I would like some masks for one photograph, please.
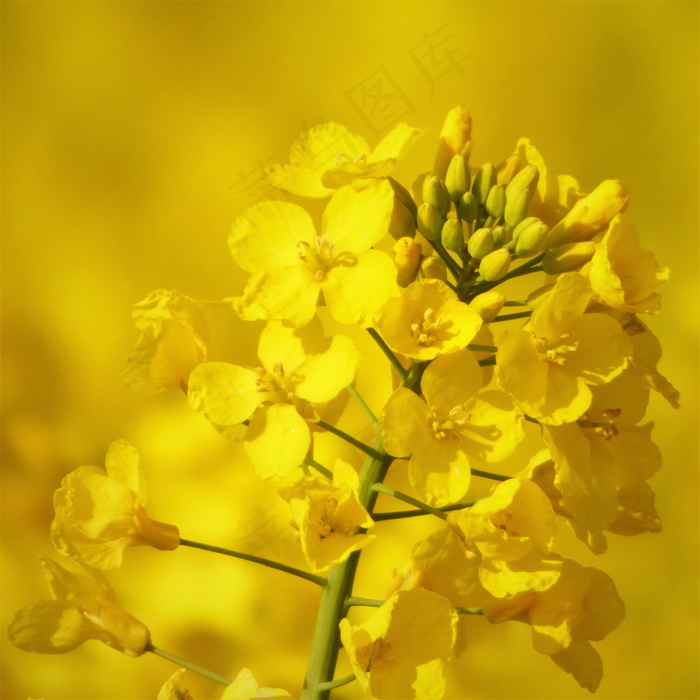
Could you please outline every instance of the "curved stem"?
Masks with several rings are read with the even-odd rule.
[[[376,434],[378,428],[378,422],[377,418],[359,393],[353,385],[348,385],[347,389],[353,398],[360,407],[374,429]]]
[[[434,249],[445,262],[447,267],[453,276],[456,282],[460,279],[462,271],[461,269],[450,255],[448,251],[445,249],[440,240],[429,241]]]
[[[174,663],[197,673],[225,686],[230,685],[232,681],[220,675],[196,665],[156,647],[149,642],[146,647],[145,651],[153,653]]]
[[[372,488],[376,492],[385,494],[408,503],[415,506],[426,513],[434,515],[446,521],[447,517],[443,511],[433,507],[397,490],[380,483],[375,483]]]
[[[310,581],[324,587],[327,581],[325,578],[261,557],[202,543],[180,538],[180,544],[183,545],[245,560],[285,572]]]
[[[409,372],[403,366],[395,355],[377,331],[373,328],[367,328],[368,334],[373,338],[399,375],[403,381]]]
[[[336,680],[319,683],[317,687],[321,690],[330,690],[350,683],[356,679],[355,674],[351,674],[343,678]]]
[[[315,423],[319,426],[343,439],[350,444],[359,449],[372,458],[380,458],[383,456],[378,451],[353,437],[325,421],[320,420]]]
[[[304,464],[308,465],[332,481],[333,476],[332,472],[321,464],[312,458],[308,456],[304,458]]]

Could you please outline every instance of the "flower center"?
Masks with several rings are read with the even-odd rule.
[[[441,441],[449,439],[461,442],[460,430],[469,422],[470,414],[466,411],[463,405],[458,405],[449,411],[447,419],[443,420],[438,414],[437,408],[433,406],[430,407],[431,412],[430,425],[436,438]]]
[[[395,654],[391,654],[391,645],[385,642],[383,638],[379,637],[373,642],[365,648],[366,660],[364,667],[365,672],[370,672],[372,668],[378,660],[382,659],[387,660],[391,660]]]
[[[617,435],[619,431],[616,427],[614,420],[623,412],[618,408],[609,408],[600,412],[600,416],[603,420],[597,421],[590,420],[588,412],[584,413],[582,417],[576,421],[580,427],[592,429],[594,433],[604,438],[606,441]]]
[[[312,521],[322,539],[326,537],[332,532],[334,532],[333,521],[337,510],[338,500],[332,496],[327,496],[320,501],[314,509]]]
[[[578,345],[577,341],[572,344],[566,344],[566,339],[570,337],[567,333],[554,340],[550,340],[543,337],[536,337],[535,342],[538,352],[544,355],[545,361],[555,364],[562,365],[566,365],[566,353],[577,351]]]
[[[307,266],[313,274],[316,281],[321,282],[325,281],[327,273],[337,262],[335,258],[335,246],[325,237],[317,237],[315,247],[306,241],[298,241],[296,245],[299,249],[298,256]]]
[[[413,344],[423,347],[429,347],[436,341],[436,333],[442,325],[442,320],[431,307],[426,310],[422,319],[415,320],[411,325],[411,340]]]
[[[282,362],[275,362],[271,372],[267,372],[264,368],[260,367],[254,369],[259,376],[256,382],[257,392],[269,394],[268,401],[271,403],[290,403],[295,405],[299,405],[301,400],[296,395],[294,389],[298,379],[293,375],[286,375]]]
[[[343,151],[335,156],[334,161],[334,165],[338,167],[343,165],[350,164],[363,168],[366,166],[367,154],[363,153],[352,157]]]

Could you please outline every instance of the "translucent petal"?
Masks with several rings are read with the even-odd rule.
[[[411,454],[416,444],[420,445],[431,438],[428,422],[430,418],[430,411],[426,403],[413,392],[405,388],[399,388],[390,397],[386,404],[380,420],[380,426],[385,449],[387,453],[396,457],[405,457]]]
[[[309,356],[297,371],[300,379],[295,389],[296,395],[313,403],[319,403],[331,400],[353,381],[362,356],[354,343],[349,337],[342,335],[335,335],[327,351],[318,355]]]
[[[75,607],[67,603],[51,600],[39,600],[23,607],[16,614],[8,629],[10,642],[15,646],[25,651],[41,653],[64,653],[79,647],[82,643],[91,638],[91,626],[86,617]]]
[[[389,132],[382,139],[372,151],[368,158],[368,162],[373,163],[377,163],[388,159],[395,160],[399,159],[414,142],[420,133],[419,129],[409,127],[404,123],[399,123]]]
[[[369,153],[368,143],[361,137],[351,132],[344,126],[335,122],[330,122],[314,126],[298,136],[292,146],[290,156],[290,164],[311,169],[315,171],[324,171],[334,164],[338,155],[345,154],[352,158],[356,156]]]
[[[332,194],[333,190],[323,185],[321,178],[321,172],[307,168],[286,164],[282,165],[276,164],[264,170],[264,177],[272,186],[292,194],[312,198],[323,198]]]
[[[589,642],[577,639],[567,648],[550,655],[552,659],[560,668],[573,676],[580,686],[592,692],[596,691],[603,677],[603,666],[601,657]]]
[[[270,372],[274,372],[276,363],[281,363],[284,369],[285,375],[291,375],[305,362],[308,355],[322,352],[325,348],[322,324],[315,316],[311,322],[300,328],[292,328],[276,320],[270,321],[263,330],[260,336],[258,348],[258,356],[264,369]]]
[[[117,440],[111,444],[108,450],[105,462],[106,472],[109,477],[124,485],[131,490],[141,503],[146,503],[146,487],[145,476],[140,464],[140,458],[136,449],[124,440]]]
[[[482,372],[471,351],[467,350],[461,350],[438,357],[430,363],[424,372],[421,382],[421,388],[429,406],[436,408],[442,418],[442,413],[450,410],[471,400],[481,388],[482,380]]]
[[[270,271],[300,263],[297,242],[305,241],[311,244],[316,238],[316,232],[310,215],[301,207],[287,202],[275,201],[263,201],[248,208],[235,219],[228,240],[229,247],[235,260],[240,267],[249,272]]]
[[[259,477],[264,479],[287,477],[300,465],[307,453],[310,443],[310,431],[305,421],[291,404],[280,403],[262,407],[251,419],[244,443],[247,454],[253,463]]]
[[[468,459],[455,440],[448,438],[441,440],[436,439],[431,436],[430,440],[415,445],[409,464],[409,478],[412,485],[425,501],[431,505],[442,506],[457,502],[463,498],[469,487],[471,474]]]
[[[234,425],[248,419],[262,401],[266,398],[266,394],[258,392],[260,376],[252,370],[221,362],[212,362],[199,365],[191,374],[188,392],[188,400],[193,409],[203,414],[208,420],[218,425]]]

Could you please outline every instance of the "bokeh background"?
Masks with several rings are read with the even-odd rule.
[[[698,698],[698,347],[698,2],[2,2],[3,161],[2,454],[2,629],[19,607],[48,593],[37,556],[51,553],[52,494],[65,474],[81,464],[101,465],[110,442],[124,437],[140,450],[149,481],[149,510],[156,519],[178,524],[184,537],[241,549],[302,566],[298,548],[287,527],[288,513],[268,485],[257,482],[237,446],[225,441],[174,392],[145,398],[126,391],[120,378],[126,352],[136,338],[130,319],[131,306],[157,288],[175,289],[197,299],[219,299],[239,292],[244,281],[225,244],[231,220],[240,210],[267,195],[258,178],[264,164],[287,161],[290,144],[300,131],[322,121],[338,120],[373,143],[400,120],[427,130],[396,173],[405,184],[429,165],[445,112],[460,102],[474,115],[474,162],[497,161],[511,152],[518,137],[529,136],[554,172],[572,174],[588,192],[604,178],[618,178],[633,192],[628,214],[672,276],[663,292],[664,312],[648,321],[666,348],[661,369],[683,393],[679,412],[653,396],[649,413],[666,466],[652,481],[665,528],[661,534],[611,540],[609,552],[599,559],[566,536],[558,550],[610,573],[627,605],[627,620],[598,647],[607,669],[598,698]],[[300,690],[318,596],[315,586],[254,565],[184,548],[172,553],[130,549],[123,568],[109,576],[124,606],[150,626],[156,645],[231,677],[246,664],[264,685]],[[135,661],[93,641],[70,654],[52,657],[28,654],[11,647],[2,632],[2,698],[105,699],[153,698],[176,667],[150,654]],[[581,698],[589,695],[545,657],[534,653],[525,625],[490,626],[484,619],[470,620],[470,646],[450,668],[449,698]],[[359,594],[381,595],[393,567],[403,567],[415,537],[433,526],[423,517],[403,526],[385,525],[387,544],[380,554],[366,557]],[[213,320],[211,359],[253,360],[250,328],[222,318]],[[191,674],[188,683],[196,698],[218,698],[218,687]],[[363,375],[360,380],[379,402],[383,388]],[[354,697],[347,687],[337,697]]]

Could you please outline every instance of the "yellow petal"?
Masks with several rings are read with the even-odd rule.
[[[601,657],[588,641],[575,639],[569,647],[550,655],[552,659],[560,668],[573,676],[580,686],[592,692],[596,691],[603,677],[603,666]]]
[[[249,418],[258,406],[265,398],[265,394],[260,393],[258,382],[260,376],[252,370],[221,362],[213,362],[200,364],[191,374],[188,392],[188,399],[191,407],[202,414],[213,423],[220,425],[235,425]]]
[[[482,379],[481,369],[470,350],[462,350],[441,356],[432,361],[425,371],[421,380],[421,388],[429,405],[440,410],[449,410],[466,402],[473,398],[481,387]]]
[[[289,164],[276,164],[265,169],[264,178],[272,186],[283,190],[292,194],[312,198],[323,198],[333,194],[333,189],[324,186],[321,180],[321,172],[306,168]]]
[[[9,626],[8,631],[10,642],[15,646],[25,651],[41,653],[64,653],[79,647],[83,642],[91,638],[91,629],[86,617],[81,614],[79,610],[70,604],[52,600],[40,600],[25,606],[18,611]]]
[[[282,365],[285,375],[292,375],[306,359],[308,355],[321,353],[325,349],[324,344],[323,328],[319,319],[315,316],[311,322],[300,328],[292,328],[277,320],[269,321],[261,333],[258,346],[258,356],[264,369],[273,373],[278,362]]]
[[[396,457],[405,457],[411,454],[416,444],[420,445],[430,437],[428,423],[430,416],[430,411],[426,403],[419,398],[415,393],[405,388],[399,388],[390,397],[386,404],[380,420],[380,426],[385,449],[387,453]]]
[[[132,491],[141,503],[146,503],[146,487],[145,476],[140,464],[140,460],[137,450],[125,440],[117,440],[111,444],[106,455],[105,465],[107,476],[123,484]]]

